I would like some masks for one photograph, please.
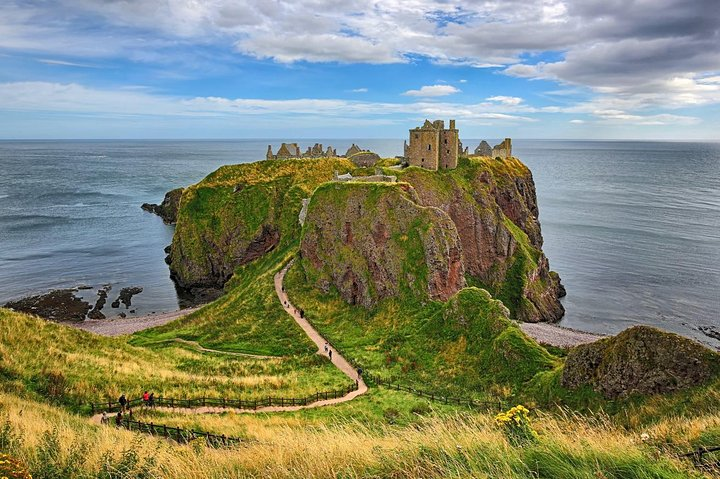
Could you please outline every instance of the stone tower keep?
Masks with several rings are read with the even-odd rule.
[[[437,120],[431,123],[427,119],[423,126],[409,130],[409,142],[406,155],[410,165],[436,170],[441,169],[453,169],[457,167],[459,144],[459,135],[454,120],[450,120],[450,128],[446,129],[442,120]]]

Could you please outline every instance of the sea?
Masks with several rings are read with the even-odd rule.
[[[566,287],[565,314],[560,325],[584,331],[612,334],[639,323],[656,326],[720,348],[720,342],[703,333],[704,328],[720,329],[720,143],[610,141],[513,140],[513,153],[531,167],[536,184],[545,252]],[[173,228],[139,207],[144,202],[159,203],[167,190],[196,183],[221,165],[263,160],[268,144],[279,147],[278,140],[128,141],[0,141],[0,303],[55,289],[90,286],[78,293],[93,303],[98,287],[111,284],[108,306],[122,287],[139,286],[144,291],[132,299],[135,315],[177,310],[178,298],[165,261],[163,248],[171,243]],[[388,157],[401,154],[403,141],[370,139],[313,139],[300,141],[303,148],[316,142],[334,146],[340,153],[354,143]],[[106,307],[103,312],[110,317],[119,311]],[[472,149],[480,140],[463,140]]]

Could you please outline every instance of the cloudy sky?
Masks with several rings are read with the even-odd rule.
[[[221,138],[402,137],[425,118],[456,118],[463,137],[689,139],[720,140],[720,5],[717,0],[516,0],[454,2],[449,0],[52,0],[22,1],[0,0],[0,138]]]

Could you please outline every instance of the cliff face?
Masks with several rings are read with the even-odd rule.
[[[184,188],[177,188],[165,194],[163,201],[160,205],[144,203],[141,207],[144,210],[155,214],[161,217],[165,223],[170,224],[176,223],[180,202]]]
[[[461,289],[465,284],[460,242],[455,225],[447,215],[439,209],[419,206],[416,192],[408,184],[388,183],[350,183],[327,183],[316,190],[309,205],[300,249],[306,276],[310,282],[326,292],[333,285],[348,303],[370,307],[382,299],[409,293],[413,295],[444,301]]]
[[[563,293],[558,276],[551,273],[547,259],[541,251],[542,244],[534,182],[528,168],[516,159],[510,158],[503,160],[473,158],[462,160],[456,170],[437,172],[412,167],[399,173],[399,179],[414,185],[422,205],[436,207],[446,212],[456,225],[462,246],[464,264],[470,283],[484,287],[508,306],[515,318],[525,321],[556,321],[562,317],[564,310],[558,299]]]
[[[221,288],[232,275],[236,267],[247,263],[280,246],[291,244],[299,238],[300,226],[297,220],[303,198],[307,198],[318,185],[332,178],[333,171],[348,172],[355,166],[344,158],[318,160],[272,160],[249,164],[222,167],[199,183],[190,187],[183,193],[174,236],[170,251],[170,269],[175,282],[184,289],[205,288]]]
[[[370,305],[407,287],[436,299],[445,299],[465,283],[484,288],[508,307],[513,318],[528,321],[557,321],[564,312],[558,298],[564,291],[541,250],[542,244],[534,183],[529,169],[515,158],[500,160],[485,158],[462,159],[455,170],[433,171],[412,167],[402,170],[384,168],[387,175],[395,175],[408,186],[351,186],[345,191],[326,184],[313,195],[315,189],[332,178],[333,173],[364,172],[345,158],[268,161],[223,167],[183,193],[170,255],[171,272],[177,283],[184,288],[222,287],[238,267],[276,248],[298,244],[301,230],[298,218],[304,199],[313,196],[308,213],[307,237],[300,248],[321,275],[315,278],[323,289],[335,284],[347,301]],[[407,274],[402,268],[408,252],[397,239],[403,236],[417,240],[413,247],[426,270]],[[429,229],[420,231],[414,222],[425,222]]]

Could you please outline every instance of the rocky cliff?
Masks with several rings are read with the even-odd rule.
[[[486,158],[461,159],[457,169],[438,172],[412,167],[398,173],[398,178],[414,186],[422,205],[436,207],[446,212],[457,227],[462,247],[464,263],[469,282],[484,287],[506,304],[515,318],[525,321],[556,321],[562,317],[564,310],[558,299],[564,292],[557,275],[550,271],[548,260],[542,252],[542,241],[534,183],[530,170],[516,158],[500,160]]]
[[[179,209],[181,197],[184,190],[183,188],[177,188],[165,194],[163,201],[160,205],[144,203],[140,206],[144,210],[155,214],[161,217],[166,224],[175,224],[177,220],[177,214]]]
[[[323,272],[317,279],[320,286],[336,285],[347,300],[368,305],[407,286],[425,291],[433,298],[445,299],[465,283],[484,288],[508,306],[512,317],[526,321],[556,321],[564,312],[558,298],[563,292],[558,276],[551,271],[543,252],[534,183],[529,169],[515,158],[499,160],[485,158],[461,159],[456,170],[431,171],[413,167],[402,170],[384,168],[386,175],[394,175],[407,186],[375,187],[352,186],[344,193],[324,186],[317,191],[324,199],[315,198],[312,191],[333,177],[333,173],[363,172],[347,159],[326,159],[270,161],[223,167],[183,193],[175,235],[170,252],[170,264],[173,276],[181,287],[222,287],[238,267],[278,247],[298,245],[301,229],[298,218],[304,199],[313,196],[308,232],[311,236],[300,247],[310,257],[316,252],[316,269]],[[409,278],[400,265],[404,260],[392,257],[408,255],[392,235],[417,239],[412,246],[420,259],[432,258],[426,263],[428,278]],[[417,228],[413,221],[430,225],[430,231],[414,236]],[[346,256],[351,251],[366,262],[353,264]],[[333,252],[338,257],[321,256]]]
[[[306,276],[310,282],[326,292],[333,286],[348,303],[371,307],[382,299],[407,294],[445,301],[465,285],[464,270],[458,233],[454,223],[446,213],[436,208],[421,206],[415,190],[407,183],[327,183],[316,190],[309,205],[300,249]]]
[[[318,185],[331,179],[334,171],[349,172],[355,166],[347,159],[331,158],[330,159],[272,160],[249,164],[223,166],[197,184],[187,188],[183,194],[170,253],[169,262],[172,276],[178,285],[185,289],[208,288],[221,288],[232,275],[236,267],[247,263],[282,245],[287,245],[299,239],[300,226],[297,219],[302,205],[302,199],[307,198]]]

